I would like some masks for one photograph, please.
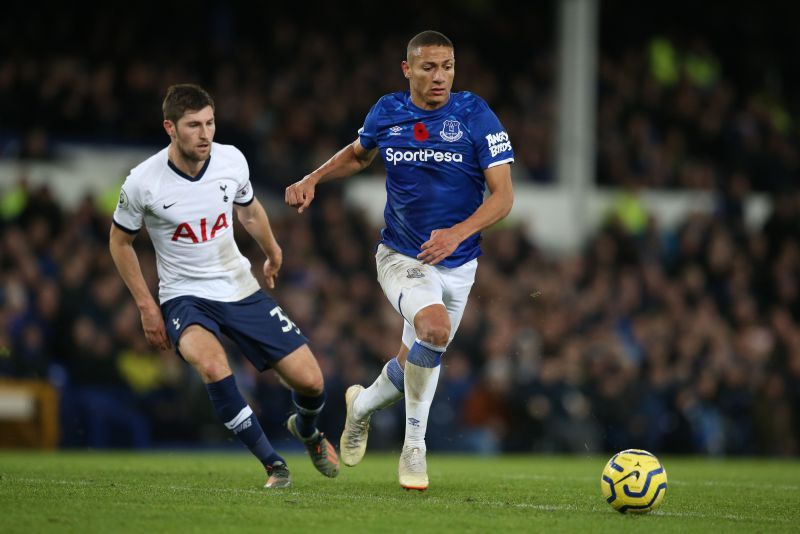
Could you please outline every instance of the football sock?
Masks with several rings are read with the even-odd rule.
[[[292,390],[292,399],[294,404],[297,409],[298,416],[296,420],[297,429],[301,436],[305,438],[312,437],[317,430],[316,425],[317,419],[325,403],[326,397],[325,389],[319,396],[314,397],[302,395]]]
[[[356,419],[362,419],[376,411],[394,403],[404,396],[404,372],[397,359],[393,357],[383,368],[379,375],[373,383],[359,394],[353,405],[353,414]]]
[[[422,345],[418,339],[410,349],[405,369],[405,399],[406,413],[405,444],[410,446],[425,449],[425,437],[429,412],[436,389],[441,368],[440,363],[443,350],[438,350]]]
[[[265,435],[257,418],[240,393],[236,385],[235,376],[231,375],[217,382],[206,384],[209,397],[219,417],[227,428],[233,432],[251,451],[261,462],[265,467],[273,465],[276,461],[286,463],[282,457],[278,455]]]

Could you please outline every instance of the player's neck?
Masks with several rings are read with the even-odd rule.
[[[447,100],[437,104],[430,104],[426,102],[419,96],[412,93],[411,96],[411,102],[417,107],[423,110],[428,111],[433,111],[441,108],[445,106],[449,103],[450,98],[449,94]]]
[[[191,160],[183,156],[179,150],[174,145],[170,145],[168,152],[169,161],[182,172],[188,176],[195,177],[201,172],[206,162],[204,161]]]

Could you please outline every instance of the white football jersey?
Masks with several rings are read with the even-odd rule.
[[[156,251],[159,282],[159,301],[163,303],[175,297],[189,295],[225,302],[238,301],[257,291],[260,287],[250,271],[250,263],[240,252],[234,240],[233,221],[233,204],[247,205],[254,200],[246,159],[240,151],[233,146],[213,143],[210,157],[197,177],[187,176],[169,161],[167,147],[133,169],[123,184],[118,204],[113,216],[113,223],[125,232],[134,233],[146,226]]]

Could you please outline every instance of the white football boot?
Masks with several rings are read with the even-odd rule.
[[[354,417],[353,405],[357,397],[365,389],[360,385],[352,385],[346,391],[345,399],[346,401],[346,418],[344,427],[340,441],[340,453],[343,463],[348,466],[355,466],[363,459],[366,449],[368,436],[370,416],[364,418],[359,420]]]
[[[427,472],[426,451],[418,447],[411,447],[404,444],[400,457],[398,470],[400,486],[407,490],[413,490],[424,491],[428,488],[429,482]]]

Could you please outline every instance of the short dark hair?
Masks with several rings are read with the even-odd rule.
[[[432,30],[426,30],[416,35],[408,42],[407,49],[407,57],[411,57],[413,50],[420,47],[431,46],[441,46],[455,49],[450,39],[440,32]]]
[[[162,105],[164,119],[175,123],[189,111],[199,111],[210,105],[214,110],[214,102],[210,95],[201,86],[194,84],[177,84],[171,86],[167,89],[167,93]]]

